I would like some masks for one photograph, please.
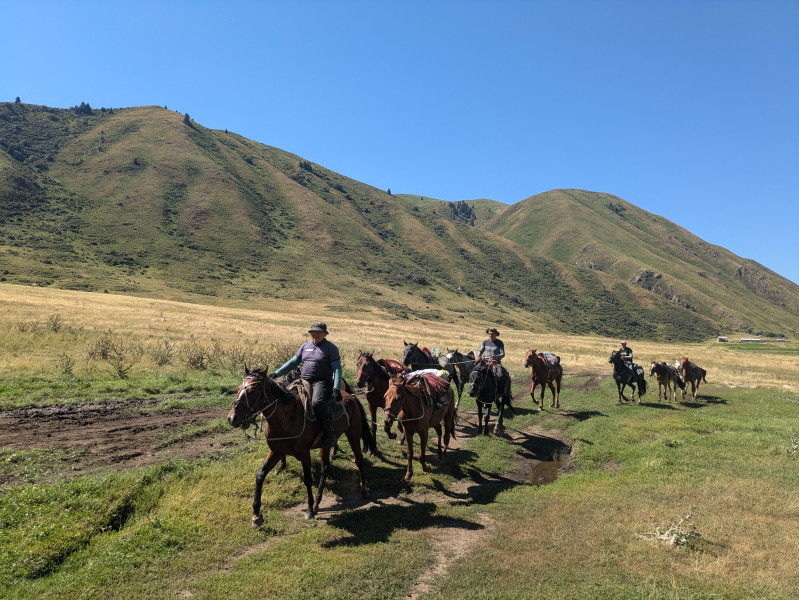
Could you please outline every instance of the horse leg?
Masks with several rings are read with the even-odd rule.
[[[360,443],[360,433],[352,427],[346,431],[346,435],[354,455],[356,465],[359,471],[360,479],[360,487],[362,498],[368,498],[370,492],[366,480],[364,464],[364,458]]]
[[[538,406],[538,402],[535,396],[535,388],[536,384],[534,378],[531,382],[530,395],[534,404]]]
[[[485,405],[485,417],[484,424],[481,424],[482,435],[489,435],[490,432],[489,427],[491,407],[492,405],[490,402]]]
[[[443,456],[442,436],[443,437],[442,427],[440,423],[433,427],[436,432],[438,440],[437,443],[437,453],[440,460]]]
[[[384,412],[384,430],[386,434],[389,439],[396,439],[397,435],[391,431],[392,426],[394,422],[394,418],[390,416]],[[373,428],[374,432],[376,429],[376,423]],[[373,421],[374,423],[374,416]],[[399,429],[399,423],[398,426]]]
[[[412,466],[413,456],[413,434],[405,432],[403,427],[403,437],[405,437],[406,448],[407,462],[407,466],[406,473],[404,479],[406,482],[410,482],[413,472]]]
[[[556,381],[556,388],[555,407],[559,409],[559,395],[561,388],[561,380],[559,377]]]
[[[312,481],[311,463],[310,452],[308,451],[302,457],[301,461],[303,469],[303,476],[307,494],[307,508],[305,512],[305,518],[310,519],[314,518],[313,500]]]
[[[320,477],[317,490],[314,501],[313,508],[313,512],[312,516],[318,512],[323,492],[324,485],[329,472],[331,460],[330,456],[331,448],[322,447],[320,450],[320,458],[321,466]]]
[[[271,469],[281,460],[285,462],[285,455],[279,455],[270,449],[266,460],[261,469],[257,472],[253,503],[252,527],[257,528],[263,524],[263,518],[260,511],[261,507],[262,490],[265,478]]]
[[[551,407],[555,407],[556,401],[556,395],[554,383],[552,381],[548,381],[548,386],[552,394],[552,400],[550,406]]]
[[[369,403],[369,408],[371,420],[371,430],[373,438],[376,439],[377,424],[376,421],[376,413],[377,407],[370,402]],[[384,428],[385,426],[385,414],[384,416]]]
[[[287,457],[283,456],[278,467],[274,470],[275,474],[278,474],[287,468],[286,458]]]
[[[502,433],[504,427],[503,423],[504,403],[501,398],[497,400],[497,423],[495,424],[494,431],[495,436]]]
[[[426,448],[428,441],[429,430],[427,427],[423,427],[423,429],[419,432],[420,438],[420,444],[419,461],[421,465],[424,472],[430,471],[431,467],[426,463]]]

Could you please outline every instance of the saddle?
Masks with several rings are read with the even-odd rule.
[[[310,422],[316,422],[317,418],[312,407],[312,396],[310,383],[302,379],[298,379],[291,383],[287,389],[295,392],[298,396],[305,410],[305,418]],[[332,419],[334,422],[346,414],[346,409],[342,402],[330,402]]]
[[[424,372],[434,370],[424,370],[411,373],[408,378],[409,382],[416,383],[422,391],[428,406],[441,406],[446,404],[448,400],[448,394],[450,383],[447,379],[433,372]]]

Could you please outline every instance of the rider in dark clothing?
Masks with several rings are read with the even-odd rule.
[[[312,339],[301,346],[293,357],[273,373],[274,378],[288,373],[301,364],[301,378],[309,382],[311,389],[311,405],[325,433],[323,444],[325,448],[333,447],[336,442],[332,419],[332,401],[341,401],[342,369],[338,348],[325,338],[328,333],[326,323],[318,322],[312,325],[308,331]]]
[[[626,340],[623,340],[619,343],[621,344],[619,354],[624,361],[627,362],[632,363],[633,357],[633,353],[631,347],[627,345]]]
[[[500,334],[496,328],[489,328],[485,331],[490,337],[483,342],[477,353],[477,358],[482,358],[490,363],[494,374],[495,380],[498,384],[503,378],[506,372],[501,365],[501,361],[505,356],[504,344],[501,340],[497,339]],[[499,393],[500,386],[497,384],[497,393]]]

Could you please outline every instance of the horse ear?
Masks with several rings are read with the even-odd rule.
[[[249,376],[250,372],[245,362],[244,364],[244,369],[245,377],[248,376]]]

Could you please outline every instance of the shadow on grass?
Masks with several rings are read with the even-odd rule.
[[[716,396],[699,394],[695,401],[686,400],[679,403],[683,406],[689,408],[701,408],[710,405],[724,405],[728,404],[726,399]]]
[[[438,507],[434,502],[418,502],[411,500],[404,504],[382,504],[358,511],[348,511],[332,516],[328,523],[350,533],[326,544],[323,547],[356,546],[388,542],[396,530],[409,531],[416,531],[434,527],[461,530],[471,530],[484,529],[483,525],[469,520],[450,517],[436,514]]]
[[[677,410],[677,406],[673,403],[653,402],[642,402],[639,406],[659,409],[668,410]]]

